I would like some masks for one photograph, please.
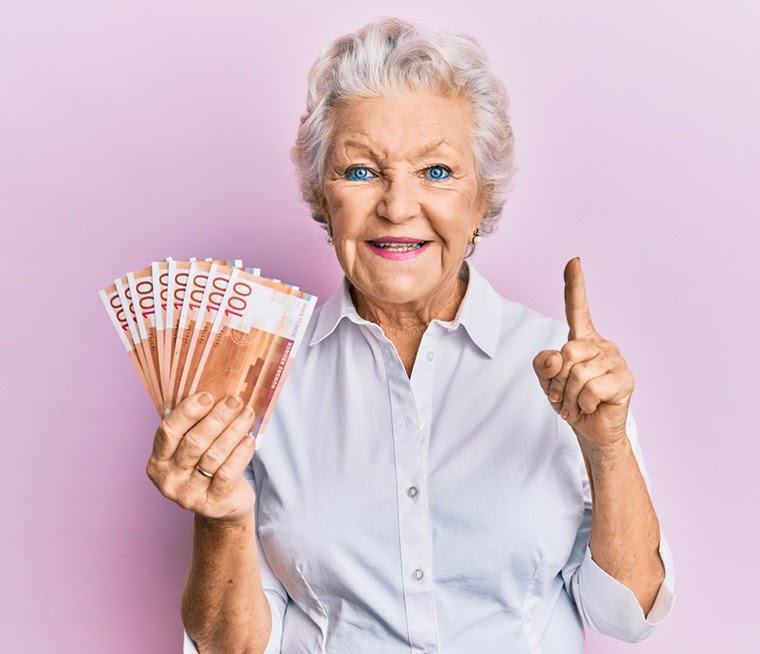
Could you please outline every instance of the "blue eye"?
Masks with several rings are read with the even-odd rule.
[[[370,170],[370,169],[365,166],[356,166],[349,169],[345,172],[345,178],[354,181],[364,181],[369,180],[374,178],[374,176]]]
[[[440,165],[430,166],[427,170],[427,175],[428,179],[435,181],[441,181],[446,179],[451,176],[451,171],[444,166]]]

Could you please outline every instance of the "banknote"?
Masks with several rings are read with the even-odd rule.
[[[160,381],[160,368],[155,321],[155,299],[152,267],[147,267],[138,271],[128,273],[129,294],[132,304],[134,318],[149,368],[149,375],[155,386],[161,410],[166,407],[163,395],[163,391]]]
[[[295,322],[295,333],[292,342],[286,352],[287,356],[282,358],[279,362],[275,373],[266,392],[266,402],[260,404],[260,412],[256,414],[255,432],[257,437],[263,435],[287,376],[303,339],[305,331],[317,302],[317,297],[304,293],[302,299],[307,303],[299,306]]]
[[[219,399],[228,394],[236,394],[255,410],[256,418],[253,434],[263,434],[318,299],[293,285],[261,276],[260,268],[243,266],[243,261],[205,259],[177,260],[169,258],[119,278],[99,293],[112,324],[158,411],[165,414],[191,393],[206,390]]]
[[[176,402],[181,400],[179,389],[187,357],[190,339],[206,287],[210,270],[213,264],[208,261],[192,261],[189,268],[186,286],[184,290],[182,305],[177,322],[176,334],[173,345],[174,349],[170,373],[169,406],[174,406]]]
[[[172,390],[175,385],[171,372],[174,359],[174,351],[178,333],[178,320],[183,307],[190,268],[192,261],[169,261],[169,276],[167,290],[167,303],[165,331],[164,359],[162,364],[166,369],[166,384],[167,408],[175,407],[175,398]]]
[[[143,368],[137,356],[134,343],[132,339],[128,322],[121,298],[115,283],[100,291],[100,297],[116,331],[130,359],[138,373],[140,379],[143,385],[153,398],[153,392],[151,387],[146,380]]]
[[[199,292],[200,287],[190,288],[194,285],[192,275],[188,287],[188,292],[186,296],[186,304],[190,303],[189,316],[185,332],[187,341],[185,360],[176,393],[179,398],[189,395],[194,373],[198,368],[199,363],[207,337],[225,293],[233,270],[230,266],[213,263],[210,268],[203,283],[203,293]]]
[[[131,338],[134,344],[135,352],[148,385],[152,400],[158,410],[162,411],[162,401],[158,381],[153,367],[149,362],[149,355],[146,344],[142,342],[136,320],[135,311],[127,276],[115,280],[115,285],[121,301]]]
[[[151,267],[153,280],[154,302],[155,314],[154,319],[159,368],[158,375],[162,390],[168,388],[168,371],[165,364],[165,331],[168,294],[169,266],[169,260],[157,262],[152,262]],[[167,398],[163,398],[166,409]]]
[[[252,406],[257,416],[253,433],[260,433],[263,419],[280,383],[295,342],[300,339],[313,311],[316,299],[286,285],[250,276],[235,270],[231,276],[223,299],[209,334],[190,392],[206,390],[216,397],[237,393],[247,405]]]

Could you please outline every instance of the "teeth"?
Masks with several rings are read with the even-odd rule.
[[[403,252],[410,251],[421,248],[426,242],[410,243],[386,243],[372,242],[373,245],[379,248],[393,251],[398,252]]]

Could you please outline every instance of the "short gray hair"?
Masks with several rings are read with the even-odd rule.
[[[361,98],[385,97],[397,91],[432,90],[445,94],[461,96],[468,100],[472,109],[473,123],[471,137],[480,187],[493,193],[480,227],[482,235],[494,231],[505,202],[505,196],[516,169],[514,161],[514,138],[508,115],[508,99],[504,85],[490,64],[482,47],[469,35],[441,34],[423,36],[411,23],[395,18],[380,18],[351,33],[338,38],[321,51],[309,72],[306,112],[302,115],[291,157],[299,177],[302,196],[311,209],[313,219],[326,227],[326,220],[320,207],[326,159],[332,142],[332,110],[340,104]]]

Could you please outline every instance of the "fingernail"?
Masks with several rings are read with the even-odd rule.
[[[551,365],[551,362],[554,356],[553,354],[551,355],[550,355],[546,358],[544,363],[544,367],[548,369]]]
[[[551,402],[557,402],[561,400],[560,395],[557,390],[552,390],[549,395],[549,398]]]
[[[253,435],[251,434],[247,434],[245,438],[245,445],[249,447],[255,444],[255,439]]]
[[[233,409],[239,406],[241,402],[240,398],[236,395],[227,398],[225,404],[228,408]]]
[[[253,415],[253,411],[252,407],[248,406],[246,406],[243,410],[242,415],[243,413],[243,417],[248,418],[252,417]]]
[[[569,411],[565,408],[564,407],[560,413],[560,416],[564,419],[566,419],[569,415]]]
[[[198,401],[201,405],[206,406],[210,405],[212,403],[213,399],[213,398],[210,393],[206,392],[203,393],[203,394],[199,396]]]

